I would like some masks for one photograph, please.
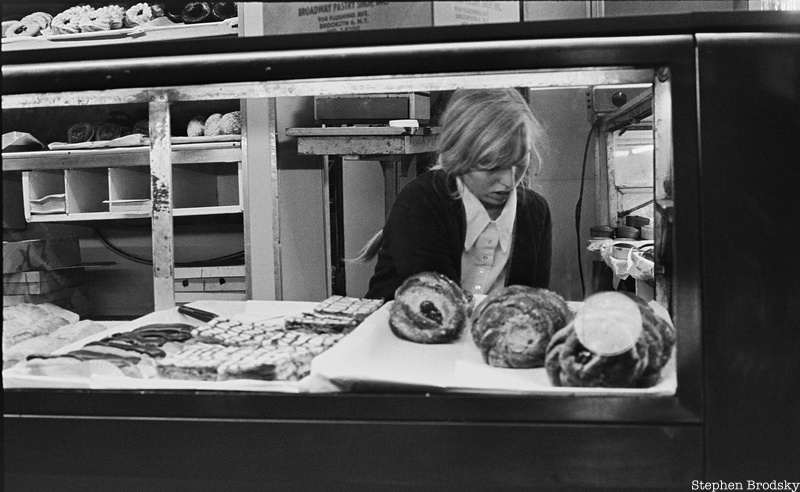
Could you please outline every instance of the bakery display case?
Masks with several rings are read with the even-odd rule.
[[[647,124],[652,146],[652,189],[656,276],[653,302],[675,329],[675,350],[660,386],[649,388],[552,388],[537,380],[543,373],[517,373],[505,378],[474,361],[474,345],[450,345],[435,353],[400,345],[387,329],[388,305],[373,311],[360,325],[312,361],[308,378],[274,385],[162,382],[56,387],[31,383],[4,387],[5,482],[8,490],[112,488],[119,490],[182,488],[256,490],[267,488],[426,489],[673,489],[690,487],[693,480],[786,479],[798,471],[789,451],[797,451],[796,395],[786,389],[799,368],[790,354],[798,339],[789,322],[798,273],[786,253],[742,265],[735,260],[778,233],[727,242],[726,225],[788,208],[771,192],[798,185],[785,172],[793,165],[797,142],[785,137],[800,128],[796,117],[775,126],[772,116],[797,103],[797,70],[787,60],[797,59],[800,40],[795,17],[769,13],[744,16],[690,16],[680,25],[630,24],[619,19],[401,31],[207,40],[185,45],[153,42],[134,54],[94,47],[103,65],[85,64],[77,51],[6,54],[3,69],[3,109],[52,107],[89,96],[98,101],[143,102],[164,121],[169,106],[200,99],[261,101],[271,108],[277,98],[450,91],[459,88],[517,87],[526,89],[532,98],[574,88],[582,96],[594,87],[642,87],[650,94]],[[96,188],[91,214],[109,201],[143,199],[145,179],[158,180],[157,171],[169,166],[177,216],[180,176],[202,162],[182,163],[164,128],[150,127],[149,163],[28,170],[29,199],[65,194],[65,215],[70,215],[70,182]],[[266,175],[277,180],[277,164],[268,157],[257,164],[247,159],[214,161],[215,189],[199,195],[229,196],[216,202],[187,202],[185,207],[241,206],[245,230],[251,226],[255,186],[246,182],[255,165],[267,167]],[[318,303],[251,299],[227,304],[197,300],[187,306],[256,325],[270,316],[301,317]],[[614,146],[597,145],[592,195],[600,202],[587,220],[611,219],[630,205],[614,196],[602,154]],[[203,324],[172,304],[116,330],[117,334],[155,323]],[[752,110],[756,102],[745,97],[754,86],[763,90],[761,118],[748,120],[748,132],[734,131],[745,117],[725,101],[738,96]],[[756,141],[770,168],[751,183],[747,149]],[[586,130],[616,132],[614,117],[627,118],[638,105],[597,120],[585,119]],[[746,283],[761,288],[756,297],[767,309],[748,309]],[[781,262],[783,273],[761,271],[771,261]],[[734,196],[743,199],[731,216],[725,209]],[[205,187],[203,177],[189,181],[191,189]],[[155,279],[176,288],[172,274]],[[738,78],[727,77],[732,66],[741,70]],[[171,212],[150,220],[172,221]],[[5,159],[4,168],[25,158]],[[765,438],[782,451],[767,449]]]
[[[36,2],[10,2],[4,11],[2,31],[2,51],[72,48],[101,45],[106,46],[128,47],[143,42],[233,36],[238,36],[238,6],[236,2],[146,2],[111,4],[105,6],[59,2],[44,3]]]

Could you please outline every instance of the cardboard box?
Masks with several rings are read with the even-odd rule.
[[[3,276],[3,294],[8,295],[31,294],[43,294],[52,292],[69,287],[77,286],[82,284],[85,277],[85,267],[77,266],[79,267],[68,267],[45,271],[34,271],[5,274]]]
[[[66,267],[77,266],[81,264],[80,246],[78,237],[61,237],[9,242],[3,242],[3,274],[22,272],[52,270]]]
[[[269,35],[346,31],[389,30],[404,28],[509,22],[520,22],[520,1],[436,1],[430,2],[270,2],[263,3],[264,34]]]
[[[247,300],[245,292],[234,292],[228,291],[226,292],[175,292],[174,297],[175,304],[178,305],[186,304],[192,302],[204,300],[231,301],[243,301]]]
[[[388,124],[389,120],[400,119],[415,119],[424,124],[430,120],[430,96],[426,93],[401,93],[393,94],[354,95],[330,96],[319,96],[314,98],[314,104],[315,120],[328,124],[379,123]]]
[[[49,303],[60,307],[75,313],[83,318],[89,315],[91,311],[91,306],[81,290],[82,286],[74,286],[47,293],[37,294],[3,295],[3,307],[10,306],[22,303],[37,304]]]
[[[235,266],[174,268],[174,278],[175,304],[183,304],[199,300],[246,300],[246,285],[245,268],[242,264]]]

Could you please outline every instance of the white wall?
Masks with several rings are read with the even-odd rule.
[[[548,137],[549,150],[545,155],[542,170],[534,180],[532,187],[546,198],[550,207],[553,221],[553,254],[550,288],[570,300],[579,300],[583,298],[578,260],[578,247],[575,223],[575,211],[580,192],[584,145],[590,129],[585,102],[585,88],[565,88],[536,91],[531,91],[531,109],[545,124]],[[585,286],[590,286],[591,264],[585,252],[589,229],[595,220],[595,167],[593,153],[590,149],[586,168],[580,227],[582,260]]]
[[[298,97],[293,98],[278,98],[276,102],[277,110],[278,199],[279,205],[280,254],[283,300],[306,301],[320,301],[326,298],[328,291],[326,245],[325,227],[326,207],[322,156],[297,155],[297,142],[295,138],[286,136],[286,128],[316,126],[313,119],[313,97]]]

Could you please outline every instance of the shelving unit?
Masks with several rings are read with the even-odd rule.
[[[23,195],[26,219],[32,222],[59,222],[139,218],[150,214],[143,208],[136,212],[116,212],[120,200],[150,200],[149,147],[116,148],[75,150],[56,150],[3,154],[3,171],[23,171]],[[171,150],[173,178],[173,215],[178,216],[234,214],[243,212],[241,176],[241,141],[173,145]],[[55,195],[64,195],[65,208],[59,213],[37,213],[32,210],[31,203]]]

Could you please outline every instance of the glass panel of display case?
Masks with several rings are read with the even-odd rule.
[[[656,78],[654,69],[613,69],[565,70],[500,73],[479,72],[447,77],[426,76],[324,81],[282,89],[280,84],[273,89],[276,96],[292,95],[280,105],[287,112],[278,116],[298,154],[324,159],[344,158],[370,166],[382,166],[383,200],[378,204],[345,194],[336,195],[325,213],[331,235],[349,244],[362,244],[366,238],[352,236],[342,221],[334,220],[343,200],[350,200],[350,209],[391,208],[390,194],[399,193],[412,176],[423,174],[435,160],[438,118],[455,89],[514,88],[522,94],[544,126],[546,138],[541,159],[531,171],[530,186],[548,201],[553,218],[553,280],[549,288],[566,302],[568,318],[575,317],[587,300],[585,289],[593,260],[604,262],[615,278],[609,290],[643,293],[621,281],[634,275],[651,287],[644,302],[670,325],[670,285],[652,289],[659,279],[653,275],[655,259],[647,254],[654,241],[629,243],[624,258],[616,253],[620,242],[628,243],[634,238],[610,237],[600,245],[590,234],[603,208],[628,206],[625,196],[633,189],[640,199],[654,200],[655,185],[669,180],[670,165],[654,166],[657,155],[670,155],[669,138],[653,139],[659,125],[671,124],[669,109],[651,94],[668,94],[670,89]],[[324,351],[313,352],[312,360],[295,359],[300,366],[278,378],[250,388],[265,391],[315,391],[356,386],[366,390],[389,387],[416,388],[438,387],[443,391],[549,393],[575,393],[575,388],[559,388],[543,367],[516,369],[493,366],[472,338],[465,335],[456,343],[438,347],[404,343],[388,329],[391,312],[389,303],[365,319],[354,332],[333,337],[325,334]],[[192,214],[197,210],[240,206],[241,163],[234,158],[195,157],[179,138],[191,138],[192,111],[177,99],[172,121],[187,133],[173,141],[172,187],[175,215]],[[283,329],[291,331],[290,318],[302,324],[304,314],[321,308],[317,302],[262,304],[248,314],[219,298],[209,311],[250,327],[255,316],[272,319],[274,311]],[[661,355],[670,363],[657,367],[664,372],[644,386],[583,388],[587,395],[673,395],[677,389],[677,373],[674,353]],[[131,383],[144,388],[243,388],[238,382],[209,385],[183,372],[162,370]],[[116,198],[143,191],[146,165],[113,168],[108,183]],[[634,85],[638,94],[620,106],[586,105],[596,85],[611,92]],[[405,125],[390,124],[391,117],[379,112],[387,95],[415,95],[402,115]],[[169,310],[152,313],[117,331],[165,321],[186,320],[184,314]],[[355,121],[323,112],[353,102],[363,105]],[[625,119],[643,120],[645,106],[651,114],[656,106],[662,111],[648,129],[630,126]],[[362,174],[352,165],[347,180],[375,179],[375,173]],[[308,211],[289,211],[285,220],[300,224]],[[348,286],[350,298],[360,298],[366,289],[355,282]],[[605,226],[615,230],[620,218],[609,213]],[[377,214],[376,229],[382,227],[383,214]],[[417,361],[417,369],[407,367],[409,358]],[[646,106],[641,103],[643,90],[649,94]],[[439,361],[429,372],[423,369],[435,360]],[[248,375],[226,377],[246,381]],[[342,335],[351,342],[337,345]],[[276,329],[268,324],[254,330]],[[79,341],[63,350],[77,349]],[[317,100],[328,103],[319,109]],[[592,142],[596,151],[587,152]],[[424,95],[427,104],[418,104]]]

